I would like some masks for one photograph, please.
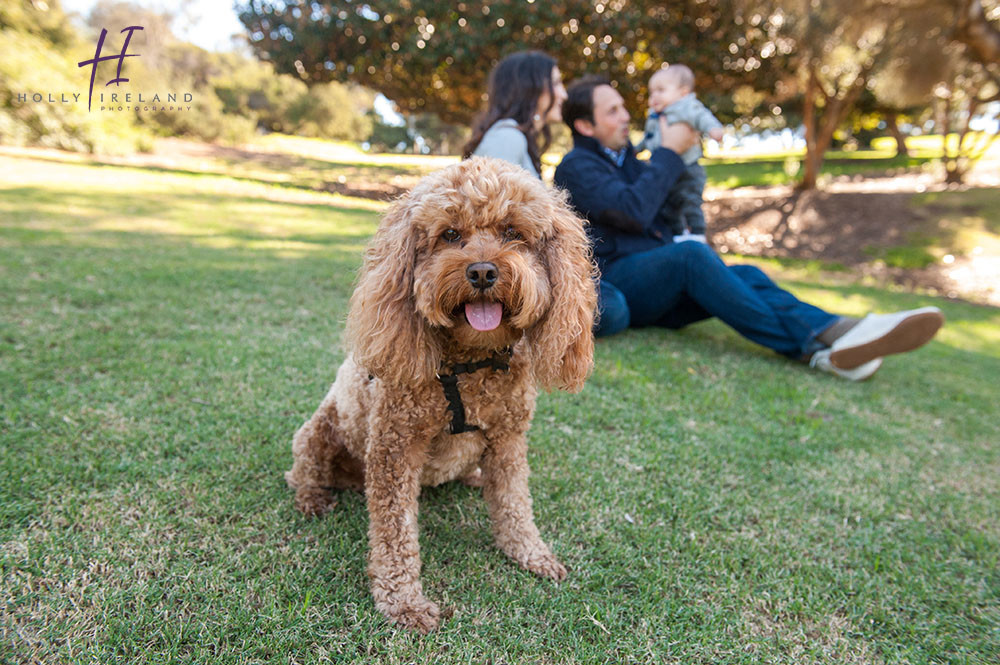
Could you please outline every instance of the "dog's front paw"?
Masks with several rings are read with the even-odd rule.
[[[295,499],[295,507],[304,514],[311,517],[319,517],[336,506],[337,502],[330,491],[322,488],[300,488],[296,490]]]
[[[564,580],[567,575],[567,570],[558,560],[555,556],[550,553],[532,555],[520,563],[521,565],[528,570],[540,576],[552,579],[558,582]]]
[[[377,603],[377,607],[388,617],[404,628],[418,631],[425,634],[438,628],[440,620],[440,610],[436,604],[420,596],[413,599],[388,603]]]

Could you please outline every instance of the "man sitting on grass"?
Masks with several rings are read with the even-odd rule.
[[[572,132],[574,145],[555,171],[555,184],[568,191],[574,207],[591,222],[587,229],[602,276],[623,292],[631,313],[631,326],[657,326],[675,329],[715,316],[752,341],[821,370],[855,381],[867,379],[880,368],[883,356],[910,351],[931,340],[943,323],[943,315],[935,306],[888,314],[870,314],[861,320],[831,314],[798,299],[779,287],[756,267],[744,265],[727,266],[707,245],[695,242],[673,242],[669,224],[658,213],[685,166],[679,155],[696,142],[697,134],[685,124],[668,125],[661,118],[661,141],[647,162],[639,161],[629,140],[629,114],[620,95],[605,78],[589,76],[571,84],[561,114]]]

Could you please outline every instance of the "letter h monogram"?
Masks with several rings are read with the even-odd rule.
[[[125,57],[139,57],[139,54],[126,54],[127,49],[133,33],[136,30],[143,30],[143,26],[129,26],[119,32],[124,33],[128,31],[120,54],[101,57],[102,48],[107,34],[107,30],[103,28],[99,38],[94,59],[82,61],[78,63],[78,67],[82,67],[89,64],[92,65],[92,70],[90,82],[90,93],[88,99],[88,112],[90,109],[94,84],[98,63],[104,61],[118,59],[117,76],[106,84],[106,86],[113,84],[118,85],[122,82],[128,82],[129,78],[122,78],[122,70]]]

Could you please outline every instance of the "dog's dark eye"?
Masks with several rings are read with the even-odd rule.
[[[522,235],[520,234],[514,226],[510,225],[506,227],[506,228],[503,234],[503,239],[507,242],[514,241],[518,241],[523,239]]]
[[[461,235],[456,229],[449,228],[442,233],[441,237],[447,242],[451,243],[459,241],[461,239]]]

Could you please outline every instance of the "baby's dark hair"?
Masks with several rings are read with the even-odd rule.
[[[693,72],[688,66],[681,64],[672,64],[665,68],[657,71],[653,76],[661,76],[659,75],[669,76],[676,81],[679,86],[687,88],[693,91],[695,86],[695,80]]]

